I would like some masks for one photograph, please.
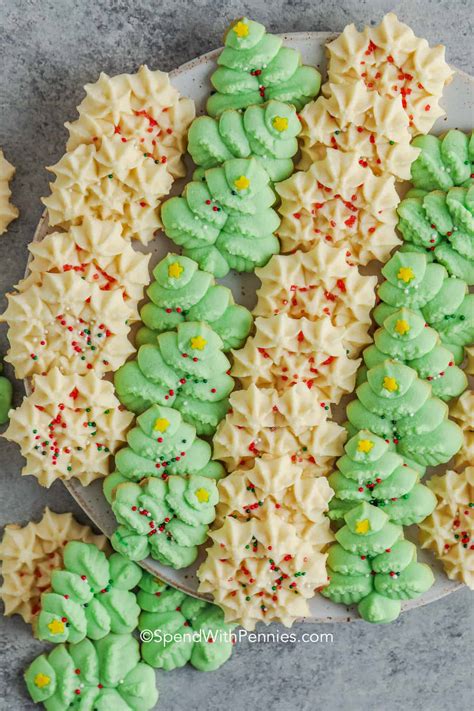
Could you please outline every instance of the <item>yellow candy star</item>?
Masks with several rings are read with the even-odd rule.
[[[207,503],[209,500],[209,493],[206,489],[202,488],[196,490],[195,493],[197,500],[201,503]]]
[[[387,376],[385,376],[383,382],[383,388],[388,391],[391,392],[398,390],[398,384],[395,378]]]
[[[161,432],[165,432],[168,428],[170,424],[168,420],[164,418],[159,418],[155,421],[154,426],[154,430]]]
[[[234,181],[234,185],[239,191],[248,189],[250,185],[250,181],[247,177],[242,175]]]
[[[194,350],[203,350],[207,343],[207,340],[205,339],[201,336],[199,336],[191,338],[191,348]]]
[[[370,523],[368,519],[364,519],[359,521],[356,523],[356,533],[363,534],[367,534],[370,530]]]
[[[54,618],[47,626],[50,631],[52,635],[63,634],[65,630],[65,626],[63,622],[61,620],[55,619]]]
[[[404,335],[409,332],[411,327],[407,321],[403,319],[398,319],[395,326],[395,331],[401,335]]]
[[[43,688],[49,685],[51,678],[48,676],[42,673],[38,673],[34,678],[34,684],[39,688]]]
[[[286,131],[288,128],[288,119],[285,117],[275,116],[272,121],[272,124],[275,129],[276,130],[280,132]]]
[[[363,440],[359,440],[357,448],[359,452],[368,453],[371,451],[374,446],[374,442],[370,440],[366,439],[361,439]]]
[[[179,279],[184,269],[180,263],[179,262],[175,262],[171,264],[170,264],[168,268],[168,276],[174,278]]]
[[[410,267],[401,267],[398,272],[397,277],[400,280],[406,283],[409,283],[415,276],[415,275],[413,271]]]
[[[249,26],[245,23],[241,21],[240,21],[232,28],[234,32],[239,38],[243,38],[248,36],[249,32]]]

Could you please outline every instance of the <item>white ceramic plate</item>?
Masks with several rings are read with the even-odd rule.
[[[448,116],[438,120],[432,133],[441,133],[449,128],[472,129],[471,107],[474,84],[473,78],[462,72],[456,72],[454,79],[444,92],[443,104]],[[196,102],[197,113],[204,113],[205,103],[210,91],[209,76],[215,68],[215,60],[221,50],[215,50],[182,66],[171,73],[173,83],[182,95],[192,98]],[[102,482],[97,480],[85,488],[73,480],[64,484],[90,518],[109,537],[116,528],[116,521],[102,493]],[[318,67],[324,78],[325,68],[324,46],[333,35],[329,33],[307,32],[284,35],[285,44],[299,50],[305,63]],[[203,557],[205,545],[198,560],[191,568],[176,571],[166,567],[151,559],[141,562],[142,566],[165,581],[198,598],[196,571]],[[435,585],[424,595],[403,605],[404,610],[424,605],[441,598],[462,586],[458,583],[449,581],[445,575],[440,564],[428,552],[420,551],[418,559],[429,564],[435,573]],[[337,605],[317,594],[310,604],[310,617],[304,619],[309,622],[339,622],[350,621],[359,618],[355,609]],[[255,275],[241,275],[233,273],[221,281],[233,290],[236,301],[252,309],[255,303],[255,292],[259,282]],[[152,252],[152,265],[161,259],[171,248],[176,249],[164,235],[160,234],[145,249]],[[33,240],[41,240],[48,231],[46,214],[42,216]],[[182,186],[182,180],[174,186],[173,193],[180,193]],[[411,532],[408,528],[408,537],[416,537],[416,526]]]

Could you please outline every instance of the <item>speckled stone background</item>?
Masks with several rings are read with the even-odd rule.
[[[4,294],[23,275],[27,247],[42,210],[39,198],[47,192],[47,174],[43,167],[59,160],[67,136],[62,124],[75,116],[75,106],[81,101],[83,83],[95,80],[101,70],[110,74],[135,70],[144,61],[151,67],[169,70],[219,45],[227,22],[244,13],[262,22],[273,32],[306,30],[339,31],[349,22],[376,24],[391,9],[431,43],[444,42],[449,63],[473,73],[472,22],[473,0],[436,0],[316,2],[305,0],[256,0],[252,2],[204,0],[3,0],[0,6],[0,96],[1,114],[0,145],[18,170],[12,193],[22,215],[0,241],[0,295]],[[448,707],[467,708],[473,692],[472,677],[468,673],[473,637],[473,599],[467,588],[431,605],[406,614],[389,627],[371,627],[364,623],[310,627],[312,632],[333,634],[333,643],[265,644],[239,643],[231,660],[220,671],[204,675],[188,667],[168,674],[158,672],[159,708],[174,711],[228,709],[235,711],[310,709],[318,707],[332,711],[399,711],[445,711]],[[0,439],[1,483],[1,524],[39,518],[45,503],[57,511],[73,510],[81,521],[87,520],[59,482],[48,491],[39,487],[33,478],[20,478],[21,458],[16,447]],[[27,711],[35,707],[27,699],[21,676],[24,666],[44,649],[18,617],[1,619],[0,710]],[[16,385],[16,403],[22,398],[21,384]],[[5,330],[1,331],[1,350],[6,348]],[[299,624],[293,631],[302,634],[308,627]]]

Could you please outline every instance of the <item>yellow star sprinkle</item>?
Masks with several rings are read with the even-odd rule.
[[[286,131],[288,128],[288,119],[285,117],[275,116],[272,121],[272,124],[275,129],[276,130],[280,132]]]
[[[200,503],[207,503],[209,500],[209,493],[206,489],[202,488],[195,490],[195,494],[197,499]]]
[[[249,26],[245,23],[241,21],[240,21],[232,28],[234,32],[239,38],[243,38],[248,36],[249,32]]]
[[[184,269],[179,262],[175,262],[171,264],[170,264],[168,268],[168,276],[174,278],[179,279]]]
[[[364,519],[359,521],[356,523],[356,533],[363,534],[367,534],[370,530],[370,523],[368,519]]]
[[[404,335],[410,331],[410,326],[409,324],[406,320],[402,319],[398,319],[395,326],[395,331],[401,335]]]
[[[55,619],[54,618],[47,626],[50,631],[52,635],[63,634],[65,630],[65,626],[63,622],[61,620]]]
[[[168,428],[170,423],[167,419],[163,418],[159,418],[155,421],[154,426],[154,430],[161,432],[165,432]]]
[[[363,440],[359,440],[357,448],[359,452],[368,453],[371,451],[374,446],[374,442],[370,440],[366,439],[361,439]]]
[[[43,688],[49,685],[50,681],[51,681],[50,677],[42,673],[38,673],[34,678],[34,684],[39,688]]]
[[[191,338],[191,348],[194,350],[203,350],[207,343],[207,340],[205,339],[201,336],[199,336]]]
[[[250,181],[247,177],[242,175],[234,181],[234,186],[239,190],[246,190],[250,185]]]
[[[383,382],[383,388],[388,391],[391,392],[398,390],[398,384],[395,378],[387,376],[385,376]]]
[[[397,277],[400,280],[406,282],[404,283],[409,283],[415,276],[414,272],[413,271],[410,267],[401,267],[398,272]]]

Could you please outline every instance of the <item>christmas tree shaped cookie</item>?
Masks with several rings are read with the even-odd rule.
[[[467,134],[453,128],[442,137],[427,135],[417,136],[411,144],[420,150],[419,157],[411,164],[411,179],[415,188],[428,191],[437,190],[448,190],[455,186],[469,186],[473,177],[474,149],[474,133]]]
[[[171,405],[182,413],[184,419],[195,426],[198,434],[212,434],[228,409],[228,397],[234,386],[233,378],[228,375],[230,363],[222,351],[222,340],[207,324],[192,321],[179,324],[176,331],[169,331],[158,335],[156,345],[146,344],[140,347],[136,360],[128,362],[115,373],[115,384],[118,397],[127,408],[137,413],[142,412],[155,403],[162,405]]]
[[[467,378],[463,371],[454,364],[452,353],[446,348],[441,345],[438,333],[427,325],[424,318],[419,314],[409,309],[403,308],[386,317],[383,323],[383,327],[378,329],[374,335],[374,344],[364,350],[363,355],[365,366],[369,369],[384,362],[388,358],[400,361],[416,370],[420,378],[425,379],[431,383],[433,395],[447,401],[460,395],[467,386]],[[360,373],[361,380],[366,373]]]
[[[43,703],[45,708],[51,711],[63,711],[88,709],[124,711],[148,711],[154,707],[158,699],[154,670],[147,664],[141,661],[138,641],[129,634],[111,634],[106,637],[94,642],[86,638],[77,644],[59,645],[47,654],[43,654],[36,658],[27,669],[24,675],[29,694],[35,703]]]
[[[367,381],[356,389],[357,398],[348,404],[347,411],[351,434],[359,430],[368,430],[396,445],[397,451],[403,456],[413,460],[423,466],[435,465],[446,462],[458,451],[462,444],[462,432],[454,422],[448,419],[448,406],[440,399],[432,396],[431,385],[418,377],[414,369],[394,360],[386,360],[367,371]]]
[[[196,437],[195,427],[183,421],[182,416],[179,411],[173,408],[154,405],[137,417],[135,425],[127,434],[127,446],[119,450],[115,456],[116,473],[122,478],[137,482],[146,477],[160,477],[164,479],[173,474],[183,475],[197,474],[215,479],[222,478],[224,471],[221,464],[211,460],[211,447],[207,442]]]
[[[186,477],[176,476],[144,479],[140,483],[128,482],[114,473],[104,484],[104,488],[119,526],[111,538],[113,548],[129,559],[139,561],[150,555],[162,563],[177,569],[191,565],[197,557],[198,548],[207,538],[208,525],[214,520],[218,495],[216,483],[210,478],[197,475]]]
[[[321,590],[322,594],[337,603],[349,604],[358,604],[358,610],[362,618],[371,623],[387,623],[396,619],[400,613],[402,600],[415,598],[427,591],[433,584],[434,578],[429,566],[416,562],[416,549],[414,545],[403,538],[402,528],[390,522],[386,512],[364,501],[350,510],[344,517],[345,524],[336,534],[337,542],[330,547],[328,557],[328,569],[329,585]]]
[[[179,632],[169,644],[156,639],[142,642],[141,650],[142,658],[153,667],[168,671],[183,666],[188,662],[200,671],[212,671],[223,665],[231,656],[233,647],[232,636],[233,625],[224,622],[224,615],[221,609],[215,605],[187,595],[183,592],[170,586],[148,573],[144,573],[137,598],[142,611],[139,621],[139,630],[147,629],[160,630],[162,637],[168,632]]]
[[[252,324],[252,316],[248,310],[234,302],[231,290],[224,286],[216,284],[212,275],[199,269],[195,261],[181,255],[170,253],[156,265],[153,271],[154,280],[146,292],[150,301],[141,308],[140,315],[144,325],[138,332],[136,339],[139,346],[148,343],[156,344],[156,338],[160,333],[177,328],[184,321],[203,321],[209,324],[222,340],[224,351],[242,346],[250,331]]]
[[[266,171],[255,158],[227,160],[222,166],[206,170],[201,180],[187,183],[182,197],[173,197],[163,205],[161,215],[166,235],[176,243],[184,248],[184,254],[197,261],[201,269],[223,278],[231,268],[241,272],[254,270],[256,266],[264,266],[273,254],[279,252],[279,242],[274,233],[280,223],[278,215],[272,208],[276,198],[269,184],[270,179]]]
[[[474,341],[474,296],[468,293],[468,287],[462,279],[448,276],[446,269],[440,264],[430,262],[426,253],[408,252],[397,251],[381,270],[386,280],[379,287],[378,294],[382,302],[376,308],[373,315],[378,324],[382,325],[387,317],[401,307],[406,307],[419,312],[428,324],[438,332],[443,343],[453,354],[455,363],[460,364],[465,356],[463,348]]]
[[[410,248],[427,250],[433,253],[436,260],[444,265],[450,275],[459,277],[470,285],[474,285],[474,185],[467,187],[452,187],[447,193],[437,190],[427,193],[420,190],[410,191],[397,208],[399,219],[398,228]]]
[[[336,465],[337,469],[329,477],[329,483],[335,494],[329,505],[329,516],[333,521],[343,518],[347,512],[363,501],[381,508],[393,523],[400,525],[410,525],[421,521],[432,512],[436,503],[434,496],[427,487],[419,483],[419,472],[405,463],[402,457],[394,452],[386,441],[366,430],[361,430],[345,444],[345,455],[339,459]]]
[[[71,541],[64,547],[64,569],[52,571],[51,580],[52,592],[43,593],[41,600],[41,610],[35,624],[37,635],[39,639],[57,643],[65,642],[78,643],[86,637],[96,640],[104,638],[110,632],[119,634],[130,633],[136,628],[139,611],[135,594],[130,591],[138,584],[142,574],[141,568],[118,554],[114,554],[109,558],[93,544],[76,541]]]
[[[301,126],[294,107],[278,101],[270,101],[263,106],[259,105],[250,106],[243,112],[231,109],[226,110],[216,119],[206,116],[198,117],[191,125],[188,137],[188,150],[196,165],[204,169],[212,168],[231,158],[246,158],[255,157],[265,169],[272,181],[277,182],[288,178],[294,170],[292,158],[298,150],[297,139]],[[195,177],[201,175],[203,171],[196,171]]]
[[[241,109],[273,99],[293,104],[298,111],[319,92],[321,78],[319,72],[313,67],[302,65],[300,53],[293,49],[282,46],[282,38],[266,33],[264,25],[243,17],[233,22],[225,35],[225,46],[217,61],[219,68],[211,75],[211,83],[216,91],[207,101],[207,111],[210,116],[217,116],[227,109]]]
[[[8,420],[9,412],[11,408],[12,402],[13,389],[12,384],[8,378],[3,375],[3,363],[0,361],[0,425],[5,424]]]

